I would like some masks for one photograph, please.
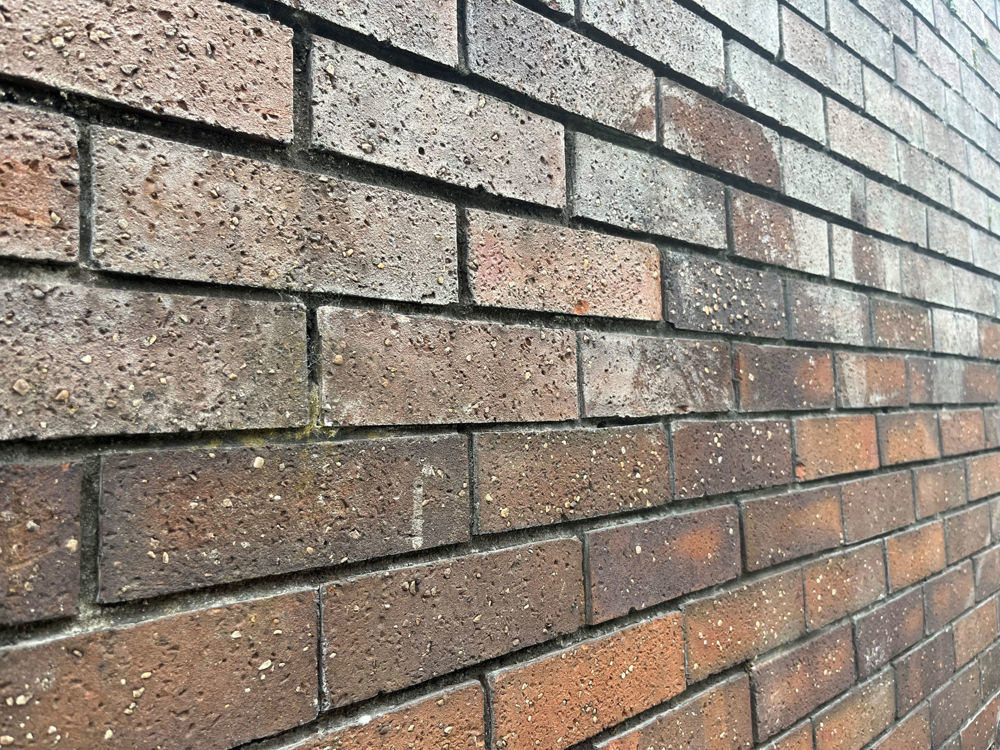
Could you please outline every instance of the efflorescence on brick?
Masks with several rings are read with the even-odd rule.
[[[399,750],[989,750],[996,746],[1000,703],[1000,7],[994,0],[210,0],[11,1],[0,12],[0,747]]]

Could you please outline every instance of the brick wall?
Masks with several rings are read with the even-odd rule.
[[[134,0],[8,0],[0,15],[0,746],[77,748],[602,749],[988,750],[1000,711],[1000,15],[996,0]]]

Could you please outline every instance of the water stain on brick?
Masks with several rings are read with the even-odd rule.
[[[787,207],[741,191],[731,190],[731,214],[734,255],[746,258],[824,276],[828,275],[830,267],[828,232],[828,227],[825,221]]]
[[[740,396],[740,408],[744,411],[758,411],[818,409],[831,407],[834,402],[834,378],[831,352],[800,348],[738,344],[734,348],[734,377]]]

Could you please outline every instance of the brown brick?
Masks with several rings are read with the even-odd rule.
[[[739,515],[734,506],[721,506],[665,518],[600,529],[586,534],[591,602],[591,622],[600,622],[673,599],[678,596],[734,578],[740,571]]]
[[[888,568],[890,588],[894,590],[904,588],[941,570],[946,566],[945,551],[944,525],[940,520],[925,525],[909,529],[889,537],[886,541]]]
[[[991,646],[980,655],[979,662],[981,673],[982,690],[984,695],[994,695],[1000,688],[1000,643]]]
[[[907,360],[911,404],[933,404],[962,402],[964,386],[964,363],[958,360],[910,357]]]
[[[958,507],[966,502],[965,465],[963,461],[957,461],[913,469],[915,483],[917,516],[922,518],[936,514],[948,509]]]
[[[568,747],[682,692],[685,686],[682,625],[680,614],[669,614],[654,620],[592,640],[532,662],[492,673],[488,676],[493,709],[493,737],[497,745],[512,750],[542,747],[554,749]],[[577,686],[567,692],[568,685]]]
[[[874,343],[879,347],[925,351],[930,351],[932,339],[930,311],[918,305],[900,301],[879,299],[871,299]]]
[[[659,252],[654,245],[546,223],[480,211],[468,211],[470,289],[477,304],[490,306],[659,321],[662,317]]]
[[[920,589],[914,589],[880,605],[869,613],[857,618],[855,622],[855,645],[857,656],[859,677],[864,678],[874,673],[893,658],[921,640],[924,634],[923,598]]]
[[[734,375],[740,397],[740,408],[744,411],[766,411],[828,408],[833,405],[834,378],[831,352],[811,349],[743,344],[735,344]]]
[[[789,337],[793,339],[862,346],[870,344],[871,336],[869,321],[868,298],[863,294],[843,289],[816,284],[796,279],[789,279],[786,283],[789,314]]]
[[[563,539],[361,576],[333,583],[322,589],[325,693],[332,706],[340,706],[413,685],[434,677],[576,630],[583,622],[582,550],[577,539]]]
[[[775,273],[748,268],[688,254],[667,252],[665,256],[664,274],[666,281],[666,318],[679,329],[766,337],[780,336],[785,330],[785,316],[781,293],[781,281]]]
[[[985,426],[984,430],[985,442],[985,446],[990,449],[1000,447],[1000,407],[993,407],[983,409]]]
[[[103,458],[101,486],[100,600],[118,601],[322,566],[335,565],[464,541],[469,538],[468,461],[466,438],[450,436],[439,438],[408,438],[316,443],[306,445],[107,454]]]
[[[925,706],[914,712],[898,723],[876,743],[872,745],[872,750],[931,750],[930,733],[930,706]]]
[[[499,195],[558,207],[565,203],[564,136],[562,125],[466,87],[411,72],[331,40],[314,37],[311,59],[312,101],[312,145],[317,148]]]
[[[978,555],[974,559],[976,595],[977,600],[983,599],[1000,590],[1000,546],[995,546]]]
[[[966,462],[966,468],[968,479],[968,493],[970,501],[980,499],[1000,492],[1000,451],[984,455],[970,458]]]
[[[57,735],[61,746],[84,747],[231,747],[299,725],[315,717],[317,710],[316,600],[312,590],[180,614],[135,625],[11,648],[0,652],[4,696],[12,698],[0,711],[0,724],[22,736],[32,735],[39,743]]]
[[[822,276],[828,275],[830,263],[828,249],[827,223],[823,220],[753,195],[734,190],[730,194],[733,253],[738,256],[773,265],[782,266]]]
[[[0,211],[0,255],[31,259],[71,261],[77,258],[79,240],[79,169],[77,159],[77,135],[75,123],[69,118],[21,107],[2,104],[0,108]]]
[[[584,378],[583,391],[585,413],[589,416],[631,416],[636,417],[693,412],[728,411],[734,404],[729,345],[719,342],[706,342],[631,335],[586,333],[583,337],[580,353]]]
[[[690,498],[772,486],[790,482],[792,474],[790,422],[782,420],[703,421],[676,421],[672,426],[672,440],[676,495],[680,498]]]
[[[575,335],[568,331],[462,321],[368,311],[323,307],[317,313],[322,346],[322,394],[325,425],[426,424],[515,421],[529,417],[538,421],[560,421],[577,416]]]
[[[0,383],[6,383],[0,394],[0,439],[193,430],[286,427],[304,424],[307,417],[305,309],[299,305],[122,291],[65,284],[50,284],[10,281],[0,283],[1,316],[7,324],[0,331]]]
[[[938,426],[936,414],[932,412],[910,412],[878,415],[879,443],[883,466],[937,458],[941,456],[938,434]]]
[[[980,604],[968,613],[956,619],[953,627],[956,663],[960,667],[970,661],[994,641],[998,635],[997,607],[996,598],[990,598]]]
[[[993,404],[1000,400],[1000,371],[995,364],[979,362],[962,362],[963,371],[961,401],[967,404],[981,403]]]
[[[161,114],[279,140],[290,140],[292,132],[292,29],[261,15],[219,2],[200,3],[196,13],[188,13],[180,0],[141,1],[113,8],[98,0],[39,2],[35,0],[18,0],[5,8],[8,21],[0,32],[0,48],[5,50],[1,69],[3,74]]]
[[[944,455],[954,455],[982,450],[986,447],[985,442],[985,423],[982,409],[965,409],[963,410],[942,410],[939,415],[942,450]]]
[[[337,293],[439,304],[457,301],[455,207],[449,204],[388,189],[344,181],[119,130],[98,129],[93,132],[94,188],[94,257],[100,267],[133,274],[227,284]]]
[[[667,503],[672,497],[669,469],[669,449],[666,436],[660,426],[544,431],[489,432],[476,435],[477,509],[478,531],[487,533],[560,522]]]
[[[971,665],[959,673],[939,692],[931,698],[931,714],[932,742],[934,747],[940,746],[948,736],[955,732],[978,708],[980,699],[978,670],[976,665]]]
[[[758,739],[762,740],[789,726],[815,708],[848,688],[854,681],[854,657],[849,624],[806,641],[791,650],[755,664],[752,669],[755,704],[755,725]]]
[[[904,406],[908,404],[906,361],[900,356],[883,356],[842,352],[837,352],[836,359],[838,377],[837,388],[837,401],[840,408],[861,408],[895,406]]]
[[[638,750],[642,748],[702,748],[706,750],[747,750],[753,746],[749,683],[747,676],[739,673],[689,698],[649,720],[635,729],[596,746],[598,750]]]
[[[807,719],[795,727],[789,730],[782,735],[761,746],[767,750],[813,750],[814,746],[813,739],[813,729],[811,721]]]
[[[886,590],[886,575],[881,543],[873,542],[866,545],[828,556],[804,566],[806,615],[807,626],[811,629],[818,628],[858,610],[884,597]]]
[[[968,556],[988,546],[991,541],[991,520],[989,508],[985,503],[952,513],[945,520],[948,560],[949,564]]]
[[[805,633],[802,577],[799,569],[767,577],[691,603],[684,607],[689,679],[698,681],[725,668],[764,653]]]
[[[746,566],[748,570],[755,570],[809,554],[839,546],[843,540],[840,493],[836,486],[816,489],[745,501],[743,513],[743,526]]]
[[[856,687],[818,715],[814,720],[816,750],[859,750],[893,723],[895,712],[893,674],[889,670],[863,684]]]
[[[82,469],[79,464],[66,463],[59,465],[0,465],[0,515],[6,528],[0,548],[0,626],[76,614],[79,594],[80,562],[78,551],[80,540],[80,510],[82,486]]]
[[[982,358],[993,360],[1000,360],[1000,324],[989,320],[979,319],[979,344]]]
[[[842,486],[845,538],[849,542],[858,541],[880,535],[892,530],[903,527],[915,521],[912,480],[909,472],[902,471],[889,474],[879,475],[857,480]]]
[[[939,630],[961,613],[974,605],[974,588],[973,567],[971,561],[965,561],[930,580],[923,585],[925,600],[925,612],[927,629],[929,633]]]
[[[857,232],[833,224],[831,228],[831,244],[833,264],[833,277],[845,281],[892,292],[899,292],[901,284],[899,273],[899,249],[897,245]],[[872,305],[881,304],[873,300]]]
[[[896,701],[898,714],[902,715],[946,682],[955,670],[952,633],[945,631],[939,633],[895,662],[895,679],[897,691]]]
[[[796,475],[799,480],[810,480],[833,475],[876,469],[879,465],[875,420],[873,416],[812,417],[796,419],[794,423],[796,454]]]
[[[961,747],[965,750],[988,750],[995,745],[998,728],[998,718],[1000,718],[1000,696],[995,696],[984,705],[975,715],[972,721],[961,730]],[[989,695],[984,689],[983,694],[984,700]]]

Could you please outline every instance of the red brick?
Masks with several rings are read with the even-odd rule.
[[[734,346],[734,375],[740,398],[740,409],[744,411],[767,411],[829,408],[833,405],[834,380],[831,353],[812,349],[738,344]]]
[[[840,494],[838,487],[826,487],[820,489],[796,492],[778,496],[747,501],[744,505],[743,524],[745,557],[747,570],[756,570],[784,561],[839,546],[843,540]]]
[[[0,255],[30,259],[71,261],[77,258],[79,240],[79,169],[77,159],[77,134],[74,122],[68,118],[31,109],[3,104],[0,108],[0,201]]]
[[[864,540],[907,525],[915,521],[912,480],[910,473],[903,471],[856,480],[842,486],[845,539],[849,542]]]
[[[818,715],[814,720],[816,750],[859,750],[893,723],[895,712],[893,676],[889,670],[881,675],[855,688]]]
[[[872,746],[872,750],[931,750],[930,731],[930,711],[929,706],[924,706],[896,724],[886,735]]]
[[[795,420],[796,476],[801,480],[810,480],[828,476],[878,468],[879,463],[875,420],[874,416],[836,417],[806,417]]]
[[[941,456],[938,434],[937,416],[932,412],[909,412],[878,415],[879,443],[883,466],[937,458]]]
[[[994,641],[998,635],[997,604],[995,598],[990,598],[980,604],[970,612],[957,619],[954,624],[954,639],[956,663],[959,667],[970,661]]]
[[[982,690],[984,695],[994,695],[1000,688],[1000,643],[992,645],[981,654],[979,658],[979,662],[981,673]]]
[[[0,315],[7,325],[0,329],[0,382],[8,384],[0,396],[0,439],[106,434],[291,427],[304,424],[307,418],[306,315],[301,305],[88,288],[72,284],[50,284],[10,281],[0,283]]]
[[[979,319],[979,341],[981,356],[986,359],[995,360],[1000,360],[1000,324],[989,320]]]
[[[82,468],[79,464],[66,463],[59,465],[0,465],[0,515],[6,528],[0,548],[0,624],[5,625],[71,615],[77,612],[80,577],[80,560],[78,551],[80,540],[80,511],[82,487]]]
[[[871,305],[873,324],[873,337],[875,345],[887,348],[929,351],[932,344],[931,321],[929,310],[919,305],[895,300],[873,299]]]
[[[1000,451],[985,455],[969,458],[966,464],[969,500],[977,500],[1000,492]]]
[[[865,295],[848,290],[815,284],[797,279],[789,279],[786,283],[789,313],[789,337],[793,339],[863,346],[870,345],[872,337],[869,321],[868,299]]]
[[[942,453],[947,456],[983,450],[985,446],[985,423],[982,409],[966,409],[964,410],[942,410],[939,415]]]
[[[859,677],[864,678],[874,673],[893,658],[921,640],[924,634],[923,598],[920,589],[915,589],[886,602],[865,615],[858,617],[855,622],[855,645],[857,656]]]
[[[988,750],[994,746],[1000,721],[1000,696],[996,696],[980,709],[970,723],[961,730],[961,746],[963,750]],[[988,694],[984,692],[983,696],[984,700]]]
[[[790,422],[783,420],[721,421],[680,421],[673,424],[672,443],[676,493],[679,498],[690,498],[774,486],[792,481],[791,437]]]
[[[662,317],[659,251],[654,245],[546,223],[480,211],[468,211],[469,268],[471,292],[478,305],[659,321]]]
[[[978,555],[974,559],[976,595],[977,600],[981,600],[1000,590],[1000,546],[995,546]]]
[[[955,671],[955,663],[952,633],[945,631],[939,633],[896,661],[895,665],[896,701],[898,714],[903,715],[946,682]]]
[[[461,436],[408,438],[316,443],[307,445],[108,454],[103,457],[101,490],[100,600],[118,601],[322,566],[335,565],[464,541],[469,538],[468,464],[467,441]]]
[[[671,497],[667,436],[659,426],[619,428],[478,433],[476,437],[477,519],[479,531],[485,533],[543,525],[667,503]]]
[[[691,681],[698,681],[729,666],[749,659],[796,638],[805,632],[802,578],[799,569],[767,577],[691,603],[684,607],[688,671]]]
[[[577,539],[563,539],[361,576],[330,584],[322,589],[325,691],[332,706],[340,706],[413,685],[443,674],[576,630],[583,623],[582,547]]]
[[[6,8],[7,22],[0,33],[0,47],[6,48],[2,70],[7,75],[165,115],[187,119],[278,140],[290,140],[292,132],[292,29],[261,15],[219,2],[202,3],[193,14],[178,0],[146,0],[112,8],[98,0],[65,1],[18,0]],[[87,19],[86,28],[78,20]]]
[[[689,698],[649,720],[635,729],[596,746],[598,750],[639,750],[643,748],[699,748],[703,750],[747,750],[753,746],[749,683],[747,676],[740,673]]]
[[[921,518],[939,513],[948,509],[958,507],[966,502],[965,463],[961,461],[949,462],[913,469],[916,497],[917,516]]]
[[[536,421],[560,421],[577,416],[575,336],[570,331],[533,328],[324,307],[317,312],[322,348],[322,394],[325,425],[372,425],[518,421],[529,416]]]
[[[931,700],[931,715],[932,743],[934,747],[938,747],[968,719],[977,709],[980,701],[978,669],[975,665],[971,665],[959,673],[939,692]]]
[[[948,558],[949,564],[968,556],[988,546],[991,541],[991,534],[990,530],[991,520],[988,506],[985,503],[950,514],[945,520]]]
[[[493,737],[496,744],[510,750],[568,747],[668,699],[685,689],[682,624],[680,614],[670,614],[648,622],[625,629],[528,663],[491,673],[488,677],[493,709]]]
[[[893,590],[904,588],[941,570],[946,566],[944,527],[942,522],[938,521],[904,531],[889,537],[886,541],[886,549],[890,587]]]
[[[734,506],[722,506],[659,519],[606,528],[587,533],[588,577],[591,589],[591,622],[600,622],[660,603],[735,577],[740,571],[739,515]]]
[[[810,639],[785,652],[753,665],[752,674],[755,705],[755,724],[758,740],[762,740],[793,724],[796,720],[806,715],[818,706],[847,689],[854,682],[854,657],[849,624]]]
[[[22,737],[32,735],[38,743],[53,738],[63,747],[231,747],[299,725],[314,718],[317,712],[316,593],[306,591],[185,613],[125,627],[9,648],[0,653],[5,696],[12,698],[0,711],[0,725]]]
[[[589,333],[583,335],[580,356],[582,360],[584,409],[588,416],[625,416],[638,417],[693,412],[729,411],[734,405],[729,346],[725,343],[667,339],[655,337]]]
[[[120,130],[98,129],[93,133],[94,189],[94,258],[99,267],[133,274],[216,283],[336,293],[438,304],[458,301],[456,211],[451,204],[370,185],[345,181]]]
[[[925,612],[927,631],[931,633],[939,630],[961,613],[970,608],[974,602],[974,589],[973,566],[969,560],[954,567],[930,580],[923,585],[925,600]]]
[[[761,746],[767,750],[813,750],[814,746],[813,741],[813,728],[810,720],[806,720],[777,738],[772,740],[766,744]]]
[[[862,408],[892,406],[904,406],[908,404],[907,379],[905,360],[898,356],[882,356],[859,354],[848,352],[838,352],[836,358],[838,378],[837,389],[838,406],[842,408]]]
[[[961,362],[963,369],[962,402],[967,404],[980,403],[995,404],[1000,398],[1000,372],[995,364],[990,364],[979,362],[967,362]]]
[[[738,256],[765,263],[794,269],[823,276],[828,275],[830,263],[828,249],[827,224],[822,220],[773,202],[734,189],[731,193],[731,215],[733,238],[733,253]]]
[[[818,628],[856,611],[884,597],[886,592],[886,576],[881,543],[875,542],[823,558],[804,566],[806,617],[807,626],[811,629]]]

